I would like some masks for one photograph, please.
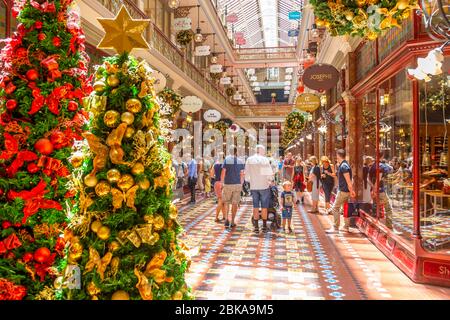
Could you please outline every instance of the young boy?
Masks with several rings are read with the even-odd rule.
[[[292,191],[292,184],[290,181],[286,181],[281,185],[283,186],[283,190],[281,194],[280,201],[280,206],[282,210],[282,226],[285,231],[286,221],[287,219],[289,233],[293,232],[292,231],[291,226],[291,222],[294,200],[294,194]]]

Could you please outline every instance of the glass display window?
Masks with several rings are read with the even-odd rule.
[[[450,254],[450,194],[449,161],[448,134],[450,130],[450,76],[448,72],[450,65],[450,57],[446,57],[442,67],[443,73],[437,76],[433,76],[430,82],[420,81],[419,85],[420,125],[419,123],[420,141],[420,229],[422,239],[422,246],[429,251]]]

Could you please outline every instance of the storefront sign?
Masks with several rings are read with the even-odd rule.
[[[221,73],[223,70],[223,66],[219,64],[214,64],[210,66],[210,72],[213,73]]]
[[[295,105],[296,109],[306,112],[312,112],[316,110],[320,105],[320,99],[317,95],[309,93],[303,93],[296,98]]]
[[[242,99],[242,95],[238,93],[234,95],[233,98],[234,100],[238,100],[238,101]]]
[[[221,114],[218,110],[212,109],[210,109],[205,112],[203,116],[205,121],[213,123],[219,121],[221,118]]]
[[[288,36],[291,37],[298,37],[299,33],[299,30],[297,29],[290,29],[292,30],[288,30]]]
[[[301,12],[297,11],[290,11],[288,14],[288,19],[291,20],[300,20],[301,18]]]
[[[199,46],[195,47],[195,56],[206,56],[210,55],[210,46],[206,45],[202,46]]]
[[[173,27],[175,31],[177,31],[190,30],[191,28],[192,22],[190,18],[186,17],[184,18],[175,18],[173,21]]]
[[[220,79],[220,84],[225,85],[231,84],[231,78],[229,77],[224,77]]]
[[[182,99],[182,103],[181,108],[184,112],[190,113],[194,113],[198,111],[202,108],[203,103],[201,99],[196,96],[187,96]]]
[[[305,70],[303,75],[302,80],[305,86],[311,89],[321,91],[325,91],[330,89],[334,87],[338,82],[340,75],[338,71],[334,66],[327,64],[314,64],[309,67]]]
[[[239,38],[235,40],[236,44],[236,45],[240,45],[241,46],[246,44],[246,39],[244,38]]]
[[[238,21],[238,17],[237,14],[233,13],[231,14],[226,17],[226,22],[229,23],[236,23]]]
[[[424,261],[423,264],[423,275],[427,277],[442,279],[446,280],[450,280],[450,264],[446,263],[442,263],[433,261]]]

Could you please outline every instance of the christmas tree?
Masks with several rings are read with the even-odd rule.
[[[165,148],[161,132],[158,100],[153,88],[154,82],[153,71],[145,61],[140,61],[127,53],[140,44],[146,46],[141,34],[148,22],[144,20],[132,20],[123,6],[116,19],[99,19],[107,32],[99,47],[113,47],[121,54],[106,58],[95,74],[94,92],[85,105],[87,111],[91,113],[88,131],[83,134],[86,139],[86,145],[79,145],[72,158],[81,159],[83,172],[73,177],[73,184],[78,190],[78,206],[74,208],[71,226],[72,232],[69,249],[69,263],[80,267],[82,276],[81,290],[74,289],[66,290],[68,299],[120,300],[185,299],[191,297],[183,276],[190,264],[184,252],[185,246],[176,238],[181,229],[177,221],[177,210],[171,201],[171,184],[174,179],[170,155]]]
[[[13,37],[4,41],[5,45],[1,52],[0,61],[0,257],[0,300],[39,299],[49,299],[58,298],[53,289],[54,280],[65,269],[65,239],[61,236],[67,225],[67,211],[72,204],[74,194],[68,184],[73,165],[68,162],[74,142],[81,139],[82,128],[86,120],[80,106],[83,97],[91,93],[86,76],[88,59],[84,51],[84,36],[80,27],[78,14],[72,7],[72,0],[50,1],[15,1],[13,12],[19,23]]]

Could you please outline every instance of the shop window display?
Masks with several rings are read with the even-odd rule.
[[[449,154],[448,139],[450,112],[449,108],[450,102],[450,80],[448,72],[450,65],[450,58],[447,57],[442,68],[444,73],[434,77],[428,82],[420,81],[420,91],[420,165],[421,201],[420,210],[421,214],[420,221],[420,229],[424,248],[430,251],[442,253],[450,253],[450,180],[448,175],[449,165],[448,158]]]

